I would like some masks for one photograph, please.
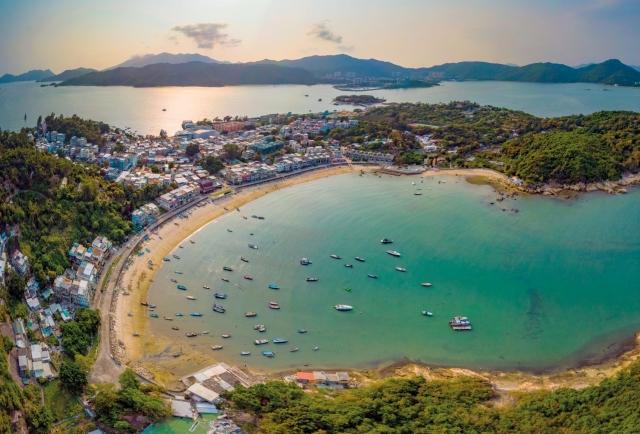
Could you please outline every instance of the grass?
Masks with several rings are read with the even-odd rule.
[[[213,198],[218,197],[222,195],[223,195],[228,192],[232,192],[233,190],[229,188],[228,189],[220,190],[211,194],[212,199]]]
[[[91,345],[91,349],[88,354],[87,357],[91,360],[92,364],[96,361],[97,358],[100,345],[100,334],[99,332],[94,335],[93,341]]]
[[[106,286],[110,278],[110,276],[114,266],[118,263],[121,257],[122,256],[117,256],[112,262],[109,266],[106,272],[105,278],[102,283],[101,288],[101,292],[105,292]]]
[[[76,415],[82,412],[83,408],[74,396],[69,392],[63,388],[59,380],[51,381],[44,386],[45,402],[46,407],[51,411],[57,422]]]

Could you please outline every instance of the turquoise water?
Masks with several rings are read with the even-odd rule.
[[[142,134],[158,134],[162,128],[172,134],[179,129],[183,119],[195,120],[236,115],[258,116],[270,113],[302,113],[339,109],[331,103],[332,98],[345,93],[335,90],[331,85],[305,86],[246,86],[215,88],[170,87],[162,88],[100,87],[42,87],[34,82],[0,84],[0,128],[4,130],[18,130],[25,126],[34,126],[39,115],[46,116],[52,112],[69,116],[75,114],[85,118],[100,120],[119,127],[129,127]],[[602,110],[627,110],[640,111],[640,89],[622,88],[592,84],[556,84],[497,82],[445,82],[441,86],[424,89],[405,89],[372,91],[367,93],[386,98],[388,102],[418,102],[433,103],[465,100],[523,111],[542,117],[549,117],[581,113],[586,114]],[[25,112],[29,118],[24,121]]]
[[[490,206],[496,195],[489,187],[469,185],[464,179],[450,176],[432,179],[361,176],[347,174],[302,184],[270,194],[206,226],[178,251],[182,259],[167,263],[157,272],[148,300],[158,306],[160,317],[180,311],[186,315],[171,322],[151,320],[152,332],[174,337],[178,345],[196,344],[205,354],[233,363],[245,363],[253,369],[269,371],[290,368],[352,368],[377,367],[409,359],[435,365],[493,369],[553,370],[575,365],[615,351],[640,328],[640,270],[640,189],[625,195],[609,196],[598,194],[581,195],[578,200],[562,201],[545,197],[518,197]],[[455,315],[468,316],[474,326],[472,332],[453,332],[447,322]],[[228,310],[224,315],[212,312],[215,290],[227,292],[228,298],[219,302]],[[289,344],[254,347],[253,339],[289,338]],[[393,238],[391,248],[403,254],[399,259],[388,255],[380,238]],[[211,334],[185,340],[184,332],[209,330]],[[333,305],[352,304],[353,312],[336,312]],[[271,360],[258,354],[265,349],[277,351]],[[178,290],[168,279],[175,278],[189,290]],[[301,257],[308,257],[314,264],[305,267],[298,264]],[[266,324],[265,334],[253,330],[253,324]],[[281,303],[279,312],[268,308],[270,300]],[[200,319],[187,316],[193,310],[205,313]],[[224,350],[214,353],[209,346],[222,343]],[[246,310],[258,312],[257,318],[245,318]],[[433,312],[433,318],[420,315],[421,309]],[[307,283],[305,277],[319,277],[319,282]],[[265,221],[251,218],[251,214],[265,215]],[[240,351],[252,351],[251,357],[240,357]],[[281,290],[269,290],[268,284],[278,284]],[[259,246],[258,251],[247,248],[248,242]],[[406,268],[406,274],[394,270],[396,265]],[[219,338],[222,333],[232,333],[232,339]],[[224,265],[234,267],[234,272],[223,272]],[[197,296],[197,301],[187,301],[186,294]],[[331,254],[342,255],[342,261],[330,258]],[[365,263],[354,261],[355,256],[365,257]],[[434,284],[429,289],[420,285],[426,281]],[[344,262],[355,264],[352,270],[344,267]],[[297,334],[299,328],[309,329],[307,334]],[[250,259],[249,263],[240,262],[240,255]],[[220,276],[230,277],[231,283],[221,281]],[[368,273],[378,274],[378,279],[367,278]],[[423,196],[412,194],[420,186]],[[292,347],[301,348],[294,354],[287,350]],[[185,273],[181,276],[173,273],[177,268]],[[169,328],[179,324],[180,332]],[[247,273],[254,281],[242,279]]]

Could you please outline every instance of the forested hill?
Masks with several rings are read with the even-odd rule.
[[[78,77],[88,73],[95,72],[95,69],[87,68],[76,68],[78,69],[66,70],[59,74],[50,76],[42,79],[38,80],[38,82],[44,82],[63,81],[69,79]]]
[[[25,81],[29,81],[38,80],[54,75],[54,73],[48,69],[46,70],[32,70],[22,74],[17,75],[7,74],[0,77],[0,83],[7,83]]]
[[[179,64],[154,64],[139,68],[128,67],[99,72],[95,72],[61,82],[61,86],[83,85],[108,86],[157,87],[164,86],[192,86],[215,87],[231,85],[266,84],[314,84],[313,75],[305,69],[271,65],[215,64],[199,62],[190,62]]]

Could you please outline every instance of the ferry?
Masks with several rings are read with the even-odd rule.
[[[385,238],[381,240],[381,243],[384,244],[389,244],[393,243],[393,240],[386,238]]]
[[[149,305],[148,302],[144,301],[140,303],[142,304],[140,305],[147,306]]]
[[[257,313],[253,312],[246,312],[245,315],[247,317],[253,317],[257,316]]]
[[[310,262],[307,258],[303,258],[300,260],[300,264],[303,265],[309,265],[311,264],[311,260]]]
[[[198,334],[193,332],[190,332],[186,333],[186,336],[189,337],[196,337],[197,335]]]
[[[421,285],[424,287],[428,287],[432,286],[432,284],[427,282],[423,282]]]
[[[288,341],[288,339],[282,338],[275,338],[274,337],[273,342],[278,344],[279,343],[287,343]]]
[[[270,289],[274,289],[276,290],[280,289],[279,286],[271,284],[269,286]]]
[[[190,315],[195,317],[199,317],[203,315],[201,312],[190,312]],[[178,316],[177,313],[176,316]]]
[[[170,258],[165,258],[167,257],[163,258],[163,261],[168,262],[170,261]]]
[[[298,333],[307,333],[307,330],[305,329],[298,329]]]
[[[176,313],[175,316],[180,317],[184,316],[183,315],[182,313]]]
[[[189,295],[185,297],[189,300],[196,300],[196,297]]]
[[[341,259],[341,257],[337,255],[333,254],[329,256],[332,258],[337,259]]]
[[[338,310],[339,311],[350,311],[354,308],[352,306],[340,304],[335,306],[334,305],[334,309]]]
[[[211,350],[219,350],[223,349],[223,347],[219,345],[214,346],[210,347],[213,349]]]
[[[225,338],[230,338],[231,336],[231,334],[222,334],[221,337],[227,339]]]
[[[310,277],[305,279],[307,280],[305,281],[309,282],[313,282],[318,281],[318,278],[312,277]]]
[[[171,282],[176,283],[177,283],[177,280],[172,278],[171,280],[170,278]]]
[[[401,255],[397,251],[389,250],[388,249],[387,253],[395,257],[400,257]]]
[[[355,259],[360,262],[365,262],[365,259],[361,257],[356,257]]]
[[[166,317],[165,315],[164,319],[169,321],[173,321],[173,318],[171,317]]]
[[[150,316],[153,318],[158,318],[158,314],[152,313]]]
[[[257,345],[269,344],[267,343],[270,342],[266,339],[263,339],[259,340],[254,340],[254,344]]]
[[[297,346],[296,348],[292,348],[288,351],[293,352],[299,351],[298,350]]]
[[[254,279],[250,276],[246,275],[245,274],[244,279],[248,280],[252,280]]]
[[[378,278],[378,276],[373,274],[368,274],[368,277],[373,278]]]
[[[471,330],[471,324],[467,318],[468,317],[455,316],[449,323],[452,329],[457,331],[460,330]]]
[[[244,262],[248,263],[250,261],[246,258],[242,257],[240,259]]]
[[[214,295],[215,298],[220,299],[225,299],[227,298],[227,294],[226,293],[216,292]]]
[[[225,313],[225,308],[223,306],[216,304],[214,304],[213,307],[213,311],[220,313]]]
[[[428,316],[432,316],[434,314],[428,311],[424,310],[422,312],[421,310],[422,315]]]
[[[245,356],[251,355],[250,354],[250,352],[246,351],[244,351],[240,353],[240,355]]]
[[[263,351],[262,354],[263,355],[267,357],[271,358],[275,356],[275,353],[272,351]]]
[[[225,266],[223,268],[224,271],[233,271],[233,269],[231,267]]]
[[[248,247],[252,249],[258,249],[258,246],[252,244],[248,244]]]
[[[396,270],[402,272],[406,272],[406,269],[401,267],[397,267],[399,266],[395,267]]]
[[[179,327],[175,326],[171,328],[174,330],[179,330]]]
[[[179,259],[181,258],[177,255],[173,255],[173,256],[175,259]]]
[[[177,288],[181,290],[185,290],[187,289],[186,287],[182,285],[178,285]]]
[[[353,268],[353,265],[351,264],[345,264],[344,266],[348,268]]]

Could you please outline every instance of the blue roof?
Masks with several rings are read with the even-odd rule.
[[[218,410],[216,406],[212,404],[198,403],[197,402],[196,407],[198,412],[202,414],[218,414]]]

